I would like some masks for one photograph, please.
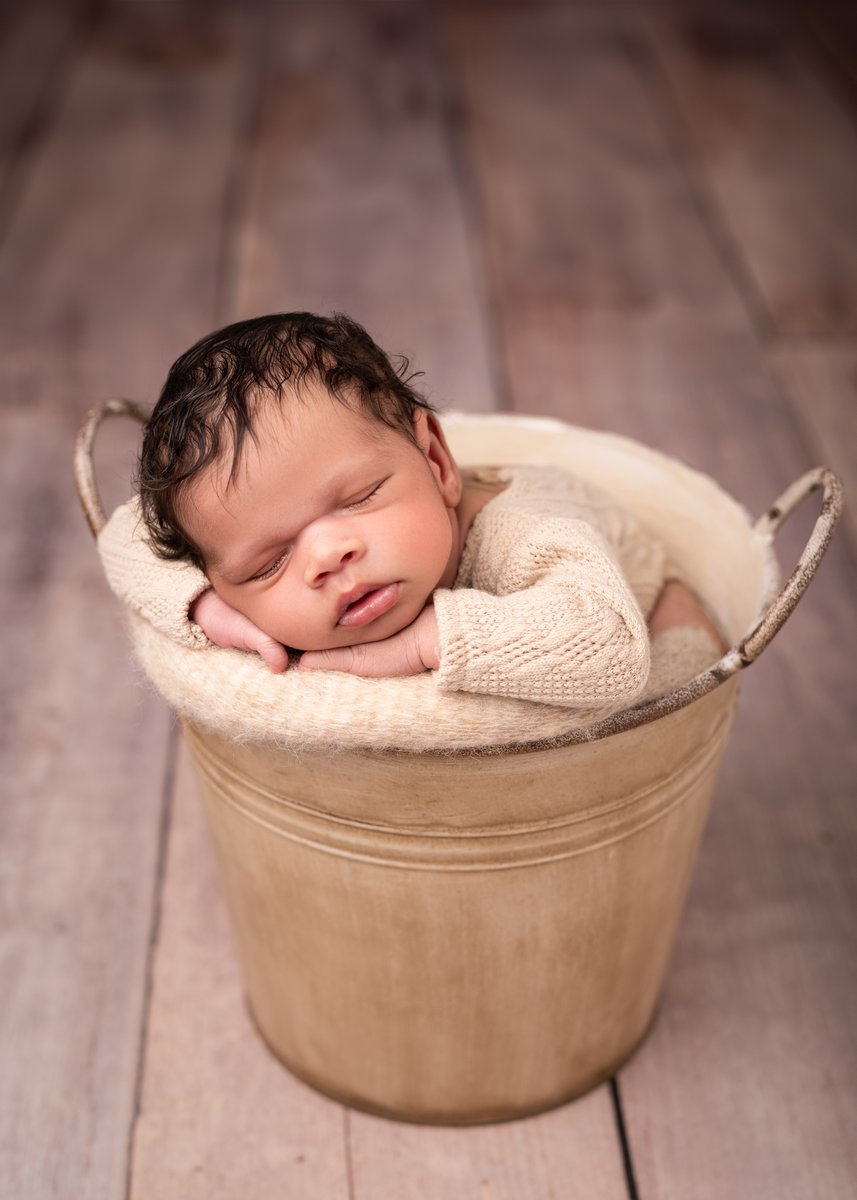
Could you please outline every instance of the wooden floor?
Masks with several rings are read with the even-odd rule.
[[[162,0],[54,4],[11,0],[0,16],[0,268],[3,703],[0,892],[0,1195],[5,1200],[185,1200],[250,1197],[254,1200],[614,1200],[838,1200],[857,1195],[857,691],[854,680],[857,521],[849,508],[810,592],[762,660],[750,669],[657,1023],[641,1050],[612,1083],[557,1111],[508,1125],[461,1130],[413,1127],[352,1112],[297,1082],[271,1058],[251,1029],[201,812],[170,713],[140,682],[72,490],[72,435],[85,408],[118,393],[151,402],[173,357],[216,323],[277,308],[343,309],[363,321],[387,348],[412,354],[436,400],[462,409],[539,412],[632,435],[708,471],[756,514],[801,472],[823,461],[857,484],[857,143],[854,22],[847,5],[504,0],[291,0],[223,5]],[[134,431],[105,435],[99,462],[112,501],[125,495]],[[788,571],[815,514],[803,513],[780,540]]]

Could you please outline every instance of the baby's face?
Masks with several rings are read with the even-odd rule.
[[[229,483],[227,464],[217,463],[194,482],[182,508],[183,523],[204,554],[208,577],[219,595],[279,642],[298,650],[324,649],[380,640],[400,631],[416,618],[437,586],[452,586],[461,550],[456,508],[460,498],[460,476],[434,417],[420,409],[415,419],[416,445],[399,433],[329,396],[321,386],[312,384],[299,399],[262,405],[256,423],[257,440],[246,438],[236,478]]]

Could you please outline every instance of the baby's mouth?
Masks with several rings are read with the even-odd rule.
[[[391,609],[399,599],[400,585],[399,582],[385,585],[371,585],[359,588],[345,595],[338,620],[340,626],[352,628],[359,627],[370,623]]]

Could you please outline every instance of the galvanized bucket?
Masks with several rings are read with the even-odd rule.
[[[800,598],[826,549],[841,507],[841,486],[825,467],[800,477],[756,523],[710,479],[632,441],[553,422],[502,416],[446,418],[452,448],[461,463],[556,462],[599,480],[660,533],[733,644],[716,665],[674,691],[599,723],[549,740],[408,753],[371,749],[288,748],[225,735],[199,722],[185,722],[185,737],[198,772],[255,1020],[274,1053],[302,1079],[349,1104],[398,1118],[460,1124],[523,1116],[567,1100],[610,1076],[633,1053],[653,1018],[735,706],[740,670],[758,657]],[[821,512],[797,566],[780,592],[774,585],[773,535],[790,511],[817,489],[824,492]],[[88,415],[81,431],[75,468],[84,509],[96,533],[105,521],[92,474],[91,447],[102,416],[134,409],[118,402]]]

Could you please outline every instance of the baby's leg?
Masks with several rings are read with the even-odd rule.
[[[663,695],[710,667],[726,649],[721,636],[694,593],[683,583],[672,579],[664,587],[648,622],[651,641],[651,668],[645,698]]]
[[[669,580],[663,589],[648,622],[651,639],[669,629],[682,628],[694,628],[706,631],[723,652],[726,647],[719,632],[705,612],[701,604],[693,592],[683,583],[677,580]]]

